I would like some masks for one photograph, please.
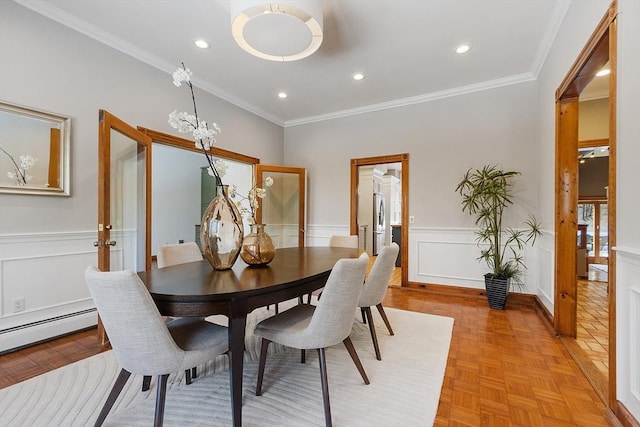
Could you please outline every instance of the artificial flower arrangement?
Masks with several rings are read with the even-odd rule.
[[[30,155],[19,155],[20,162],[20,166],[16,161],[12,155],[8,152],[0,145],[0,150],[9,157],[14,166],[14,171],[7,172],[7,177],[10,179],[15,180],[16,185],[25,185],[32,180],[32,176],[25,172],[30,169],[34,166],[38,159]]]
[[[193,74],[190,69],[185,67],[184,64],[172,74],[174,86],[180,87],[183,83],[187,85],[190,90],[192,99],[194,113],[179,112],[175,110],[169,115],[169,124],[180,133],[191,133],[195,141],[196,148],[201,149],[205,155],[209,165],[208,169],[208,173],[216,179],[216,185],[222,185],[222,177],[226,170],[226,166],[222,160],[214,160],[209,153],[209,151],[216,141],[215,137],[222,132],[216,123],[207,124],[207,122],[198,118],[197,107],[193,87],[191,80]]]
[[[256,224],[256,213],[258,206],[258,199],[264,199],[267,191],[266,187],[271,187],[273,184],[273,179],[268,175],[263,182],[265,187],[261,187],[255,185],[251,188],[246,196],[243,195],[237,192],[237,186],[233,185],[230,190],[230,197],[240,199],[237,203],[239,209],[242,215],[246,217],[250,224]],[[248,207],[244,205],[243,201],[247,201]]]

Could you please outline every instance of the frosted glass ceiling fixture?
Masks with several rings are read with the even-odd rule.
[[[470,45],[468,44],[462,44],[458,46],[457,46],[455,50],[457,54],[463,54],[469,51],[470,49]]]
[[[275,0],[271,3],[261,1],[233,0],[231,4],[231,25],[233,38],[240,47],[249,53],[260,58],[275,61],[293,61],[305,58],[315,52],[322,43],[323,35],[323,16],[321,0]]]

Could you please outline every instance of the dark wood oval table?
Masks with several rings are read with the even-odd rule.
[[[192,316],[203,317],[215,314],[225,315],[229,318],[230,386],[233,420],[233,425],[238,427],[242,425],[242,388],[244,341],[247,315],[254,309],[304,295],[323,287],[335,263],[342,258],[354,258],[360,255],[361,249],[318,247],[291,248],[277,249],[275,259],[266,267],[250,267],[239,259],[231,270],[215,271],[206,260],[137,273],[149,290],[161,314],[179,317]]]

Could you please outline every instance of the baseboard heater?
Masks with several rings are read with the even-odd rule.
[[[44,319],[0,330],[0,337],[5,337],[1,341],[8,345],[8,341],[13,341],[13,345],[9,344],[9,348],[1,348],[5,346],[0,346],[0,355],[47,341],[80,330],[95,326],[95,322],[91,324],[87,322],[87,315],[91,315],[97,312],[96,308],[88,309]],[[18,339],[19,336],[24,336],[23,339]]]

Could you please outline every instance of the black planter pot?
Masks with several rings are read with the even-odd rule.
[[[485,274],[485,287],[490,309],[496,309],[503,310],[505,306],[507,297],[510,287],[511,278],[504,279],[495,277],[491,274]]]

